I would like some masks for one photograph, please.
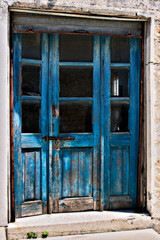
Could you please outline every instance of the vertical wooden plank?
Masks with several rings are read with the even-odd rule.
[[[57,34],[55,34],[51,36],[53,36],[53,40],[52,57],[53,76],[51,77],[53,77],[52,82],[53,80],[53,93],[52,91],[53,97],[53,103],[55,106],[55,112],[56,116],[53,119],[54,126],[53,129],[53,134],[54,136],[58,136],[59,132],[59,35]]]
[[[48,53],[49,49],[48,44],[48,34],[41,34],[42,57],[41,76],[41,93],[42,97],[41,106],[41,127],[42,137],[47,136],[48,134]],[[43,145],[41,151],[41,175],[42,179],[41,183],[42,200],[43,204],[43,212],[46,213],[47,213],[47,185],[48,183],[47,178],[48,168],[47,170],[48,148],[48,142],[43,141]]]
[[[79,174],[78,176],[79,163],[78,158],[79,160],[78,156],[78,152],[74,150],[72,150],[71,159],[71,195],[72,197],[77,196],[78,196],[79,192],[78,186],[78,182]]]
[[[63,175],[62,179],[63,183],[63,195],[64,199],[66,197],[70,197],[71,195],[71,150],[67,149],[63,150]]]
[[[40,198],[41,200],[41,189],[40,191],[41,185],[41,159],[40,161],[41,157],[40,151],[35,151],[34,153],[35,169],[35,199],[39,200]]]
[[[132,38],[134,39],[130,39],[130,64],[131,62],[130,71],[130,99],[129,120],[129,127],[131,134],[130,158],[130,169],[132,169],[132,171],[130,171],[130,190],[129,188],[131,199],[132,197],[132,205],[134,206],[136,201],[137,181],[137,170],[138,156],[139,128],[139,94],[140,88],[139,90],[140,82],[140,66],[141,66],[140,62],[141,44],[140,39],[138,39]]]
[[[53,73],[52,77],[53,85],[53,89],[52,96],[53,94],[52,104],[55,105],[56,116],[55,118],[52,110],[52,124],[53,122],[52,135],[54,136],[58,136],[59,134],[59,36],[58,34],[54,34],[53,37],[53,44],[52,61]],[[53,185],[52,192],[53,190],[54,208],[54,212],[58,212],[59,191],[59,151],[53,149],[53,157],[52,159],[54,167],[53,176]]]
[[[122,178],[123,160],[123,154],[122,147],[111,147],[110,153],[110,157],[111,175],[111,186],[111,195],[122,195]]]
[[[34,194],[35,178],[35,165],[34,152],[25,152],[24,155],[24,186],[25,186],[24,190],[25,200],[33,200],[34,198]]]
[[[52,116],[52,104],[53,98],[52,100],[53,92],[53,64],[52,60],[53,44],[53,35],[51,34],[48,35],[49,47],[49,76],[48,74],[49,79],[48,86],[49,84],[48,93],[48,132],[49,136],[52,136],[53,121]],[[49,213],[52,213],[53,209],[53,203],[52,186],[52,173],[53,169],[52,160],[53,156],[52,155],[52,141],[49,141],[48,144],[49,145],[48,148],[49,148],[48,153],[48,158],[49,156],[48,163],[48,199],[49,203],[48,210]]]
[[[63,195],[63,181],[62,183],[63,175],[63,150],[65,149],[61,149],[59,153],[59,199],[61,199]]]
[[[138,160],[137,183],[137,188],[136,205],[136,209],[141,208],[141,206],[139,206],[143,203],[140,203],[141,199],[139,198],[141,198],[140,194],[141,190],[141,180],[142,176],[141,172],[142,164],[142,160],[143,138],[143,130],[144,106],[144,24],[141,26],[143,26],[141,44],[141,61],[140,78],[140,99],[139,116],[139,138],[138,155]],[[145,156],[144,157],[145,159]],[[143,181],[142,182],[143,184]],[[144,189],[144,186],[143,187]],[[145,196],[144,197],[145,199]]]
[[[79,152],[79,196],[88,197],[92,195],[92,153],[90,149],[81,149]]]
[[[101,48],[101,55],[102,75],[102,89],[101,87],[102,100],[101,109],[102,107],[101,114],[101,123],[103,130],[102,129],[103,134],[102,147],[103,151],[102,153],[104,157],[103,161],[104,161],[102,168],[104,172],[104,181],[103,179],[104,185],[104,208],[107,209],[109,208],[110,185],[110,147],[109,143],[110,135],[110,74],[111,76],[110,67],[110,37],[102,37],[101,44],[102,44]]]
[[[130,148],[128,145],[127,147],[123,147],[123,179],[122,177],[123,184],[123,188],[122,186],[123,190],[123,195],[128,195],[129,193],[129,157],[130,159],[129,154]]]
[[[104,162],[105,144],[105,132],[104,115],[105,117],[104,108],[104,42],[105,38],[103,37],[101,37],[101,173],[100,171],[101,177],[101,192],[100,197],[101,199],[100,210],[103,211],[104,205]]]
[[[25,201],[25,150],[24,152],[21,148],[21,156],[22,166],[22,170],[21,174],[22,180],[21,178],[22,183],[21,184],[23,193],[22,194],[23,198],[22,196],[23,199],[21,203]]]
[[[86,149],[85,152],[85,160],[84,158],[85,164],[85,177],[84,175],[85,179],[85,187],[84,185],[85,192],[85,196],[91,197],[92,195],[92,159],[93,161],[92,150],[90,149]]]
[[[85,158],[85,154],[83,150],[81,149],[79,152],[79,196],[86,196],[84,195],[85,193],[84,189],[85,185],[85,180],[84,182],[85,178],[84,180],[85,174],[85,168],[86,168],[84,160]]]
[[[15,222],[15,194],[14,183],[15,185],[14,178],[14,144],[13,127],[13,15],[14,14],[10,13],[10,60],[11,58],[10,65],[10,169],[11,187],[11,212],[10,216],[11,218],[11,222]]]
[[[21,143],[21,120],[20,116],[21,104],[20,100],[21,92],[21,68],[20,64],[21,60],[21,47],[22,35],[20,34],[14,34],[13,39],[13,91],[14,95],[13,102],[13,126],[14,146],[14,170],[15,176],[14,174],[15,188],[15,207],[16,217],[20,217],[20,205],[22,202],[24,197],[23,192],[23,183],[22,179],[23,169],[21,151],[21,147],[20,149]]]
[[[94,206],[94,210],[99,210],[99,207],[97,203],[100,199],[100,190],[99,192],[101,182],[100,181],[100,132],[100,36],[94,36],[93,39],[93,108],[92,117],[93,131],[94,137],[93,156],[93,192]]]
[[[58,136],[59,132],[59,79],[59,35],[57,34],[50,34],[49,37],[49,46],[50,51],[49,56],[49,85],[50,83],[49,90],[49,135],[52,136]],[[49,145],[49,159],[50,157],[49,164],[49,185],[50,183],[49,190],[49,202],[50,200],[49,207],[49,212],[58,212],[59,189],[59,152],[53,148],[52,142],[50,142]],[[57,115],[54,118],[53,109],[53,105],[55,106]],[[53,204],[53,208],[52,210],[52,206]]]

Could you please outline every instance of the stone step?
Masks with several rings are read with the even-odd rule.
[[[27,239],[27,233],[31,232],[35,232],[38,236],[40,238],[44,232],[48,232],[50,237],[58,236],[73,235],[105,232],[120,231],[129,230],[148,229],[153,227],[153,223],[150,216],[146,214],[140,214],[128,211],[106,211],[100,212],[94,211],[92,212],[84,212],[64,213],[52,214],[21,218],[17,219],[15,223],[9,223],[7,230],[8,240]]]
[[[135,230],[123,231],[113,232],[99,233],[85,234],[79,235],[63,236],[53,237],[49,237],[45,240],[98,240],[96,239],[101,240],[136,240],[160,240],[160,236],[157,232],[152,229],[144,229],[142,230]],[[39,238],[36,240],[43,240],[43,238]]]
[[[5,227],[0,227],[0,240],[6,240],[6,231]]]

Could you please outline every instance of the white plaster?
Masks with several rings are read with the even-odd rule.
[[[0,25],[0,226],[6,226],[8,222],[8,210],[7,185],[7,181],[8,171],[7,166],[8,158],[8,145],[9,141],[8,136],[9,123],[8,114],[8,108],[9,96],[7,91],[8,87],[8,37],[8,14],[5,13],[4,8],[0,8],[0,14],[1,18]]]
[[[154,88],[153,84],[151,80],[153,79],[153,67],[154,67],[152,63],[151,62],[148,66],[148,73],[147,80],[148,84],[147,95],[147,105],[148,113],[147,111],[148,116],[147,129],[149,135],[148,138],[148,142],[147,146],[148,150],[147,151],[150,155],[147,159],[147,197],[148,201],[150,199],[150,210],[151,214],[153,210],[154,186],[154,182],[153,178],[154,174],[154,166],[153,162],[155,161],[155,144],[154,142],[155,136],[154,113]],[[149,202],[147,203],[148,205],[149,203]]]
[[[150,53],[150,57],[149,62],[153,63],[154,61],[154,36],[153,38],[154,34],[155,27],[154,23],[154,19],[152,16],[150,23],[150,43],[149,47]]]
[[[144,116],[145,116],[144,120],[145,124],[146,147],[145,150],[147,153],[146,159],[147,161],[147,209],[151,214],[153,209],[154,187],[154,163],[153,165],[155,158],[155,130],[154,115],[155,91],[153,82],[154,76],[154,24],[154,20],[152,17],[149,22],[145,24],[145,31],[144,60],[144,65],[145,63],[144,70],[144,101],[145,112]]]
[[[6,231],[5,227],[0,227],[0,240],[6,240]]]

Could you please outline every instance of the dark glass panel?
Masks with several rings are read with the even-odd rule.
[[[41,105],[40,101],[38,101],[24,100],[22,103],[22,133],[39,133],[40,131],[40,111]]]
[[[111,105],[111,132],[127,132],[129,131],[128,126],[128,114],[129,106],[129,102],[112,102]]]
[[[30,95],[35,96],[40,95],[40,85],[39,87],[40,79],[40,67],[36,66],[27,65],[23,65],[22,68],[22,95]]]
[[[79,62],[92,62],[93,60],[93,49],[92,36],[76,35],[69,35],[63,34],[65,35],[60,35],[60,61]]]
[[[26,33],[22,34],[22,58],[35,59],[40,60],[41,58],[41,35],[37,33],[35,34],[31,34]]]
[[[127,97],[129,96],[128,91],[128,86],[129,70],[127,69],[111,69],[111,96],[114,97]]]
[[[129,43],[129,38],[115,37],[111,37],[111,62],[114,63],[128,63],[130,62],[130,58]]]
[[[61,67],[60,70],[60,97],[92,97],[93,93],[93,83],[92,85],[93,79],[92,81],[93,77],[92,68],[88,67]]]
[[[60,133],[81,133],[92,132],[92,102],[87,101],[83,102],[70,102],[62,101],[64,102],[60,102],[59,111],[60,109],[60,124],[59,129]]]

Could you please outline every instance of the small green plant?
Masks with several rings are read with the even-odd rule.
[[[32,232],[28,232],[30,233],[27,233],[27,239],[37,239],[37,237],[38,237],[36,233]]]
[[[43,234],[42,232],[42,238],[47,238],[48,236],[48,232],[44,232]]]

